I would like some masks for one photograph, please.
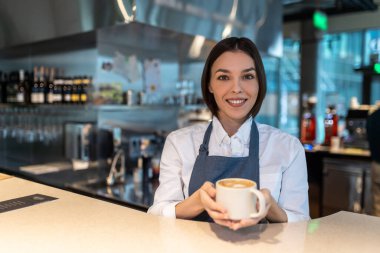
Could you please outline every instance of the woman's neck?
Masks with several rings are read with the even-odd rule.
[[[230,137],[234,135],[239,129],[241,126],[246,120],[247,119],[237,120],[230,119],[226,119],[219,117],[218,118],[222,126],[228,135]]]

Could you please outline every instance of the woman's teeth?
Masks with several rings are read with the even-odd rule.
[[[240,104],[244,102],[246,100],[243,99],[239,99],[241,100],[227,100],[229,103],[234,104]]]

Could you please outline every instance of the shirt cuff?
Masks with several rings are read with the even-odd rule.
[[[175,207],[179,202],[180,204],[180,201],[176,202],[174,202],[170,203],[163,208],[162,212],[162,216],[167,217],[176,218]]]

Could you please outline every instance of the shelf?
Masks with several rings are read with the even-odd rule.
[[[95,30],[90,32],[86,32],[73,35],[67,36],[26,44],[0,49],[0,59],[7,59],[22,58],[28,56],[49,54],[68,51],[72,51],[84,49],[89,48],[96,48],[96,34]]]

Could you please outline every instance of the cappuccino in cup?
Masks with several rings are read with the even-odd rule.
[[[246,179],[240,178],[226,178],[228,179],[223,179],[216,182],[216,202],[220,203],[223,207],[227,209],[229,216],[230,220],[238,220],[258,217],[263,215],[265,211],[265,200],[263,194],[257,189],[257,185],[254,181]],[[259,210],[257,210],[256,205],[257,200],[259,203]]]
[[[245,188],[254,186],[256,184],[252,181],[239,179],[225,179],[227,180],[222,180],[220,181],[220,185],[224,187],[237,188]]]

